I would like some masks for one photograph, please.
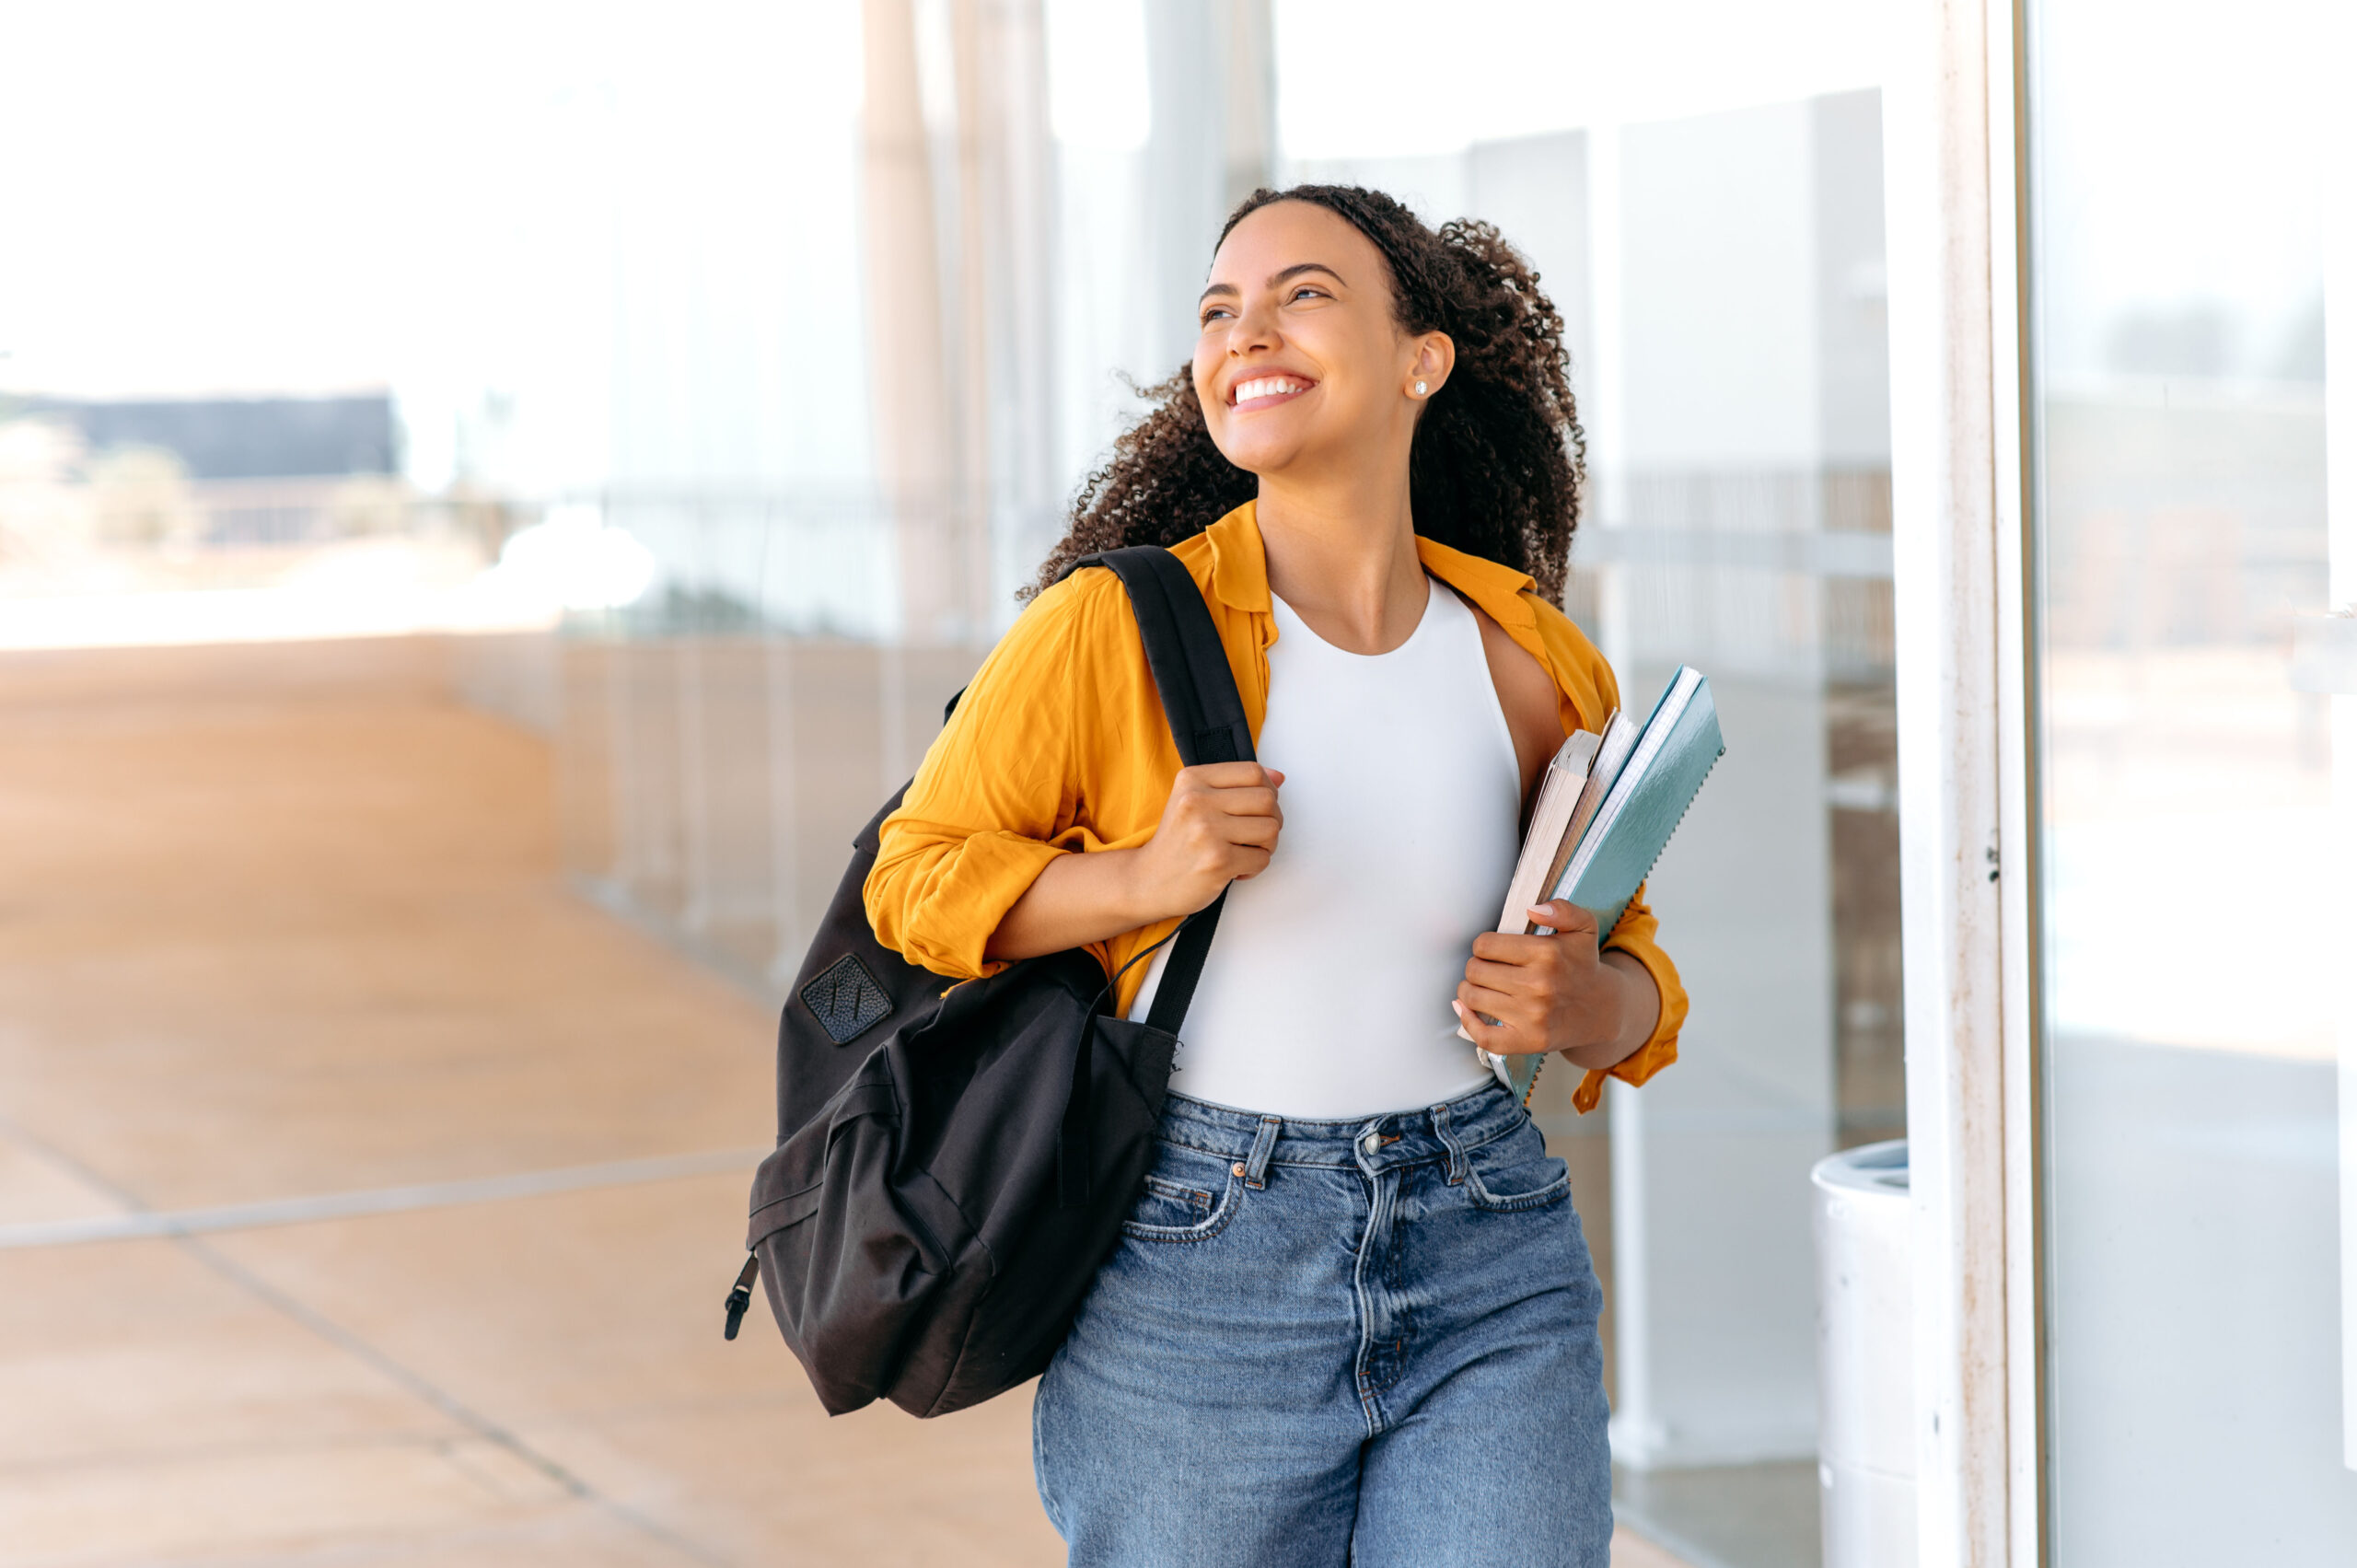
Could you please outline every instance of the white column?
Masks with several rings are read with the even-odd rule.
[[[1626,522],[1624,499],[1626,356],[1620,128],[1616,124],[1594,124],[1586,129],[1591,348],[1585,385],[1576,388],[1587,445],[1589,485],[1584,528],[1617,528]],[[1611,563],[1612,552],[1607,544],[1599,550],[1599,648],[1616,671],[1627,670],[1631,655],[1625,596],[1625,571]],[[1616,1260],[1620,1242],[1616,1213]]]
[[[2334,611],[2357,608],[2357,191],[2345,177],[2328,181],[2322,194],[2326,282],[2326,424],[2329,569],[2328,602]],[[2357,976],[2344,968],[2337,1011],[2339,1065],[2339,1165],[2340,1183],[2342,1365],[2344,1464],[2357,1470]],[[2357,692],[2344,689],[2332,695],[2334,867],[2328,881],[2342,891],[2338,904],[2343,952],[2357,952]],[[2357,158],[2357,104],[2343,91],[2322,91],[2329,148],[2322,167],[2345,173]],[[2327,27],[2327,68],[2316,74],[2318,84],[2344,79],[2348,66],[2357,64],[2357,16],[2344,6],[2336,8]]]
[[[948,350],[949,308],[958,296],[945,296],[938,181],[928,127],[918,12],[911,0],[863,0],[863,247],[866,268],[869,366],[878,488],[892,517],[899,573],[898,634],[930,639],[956,617],[961,593],[944,521],[958,474],[956,382]]]
[[[988,560],[978,564],[970,640],[988,643],[1017,610],[1012,597],[1062,532],[1059,515],[1063,482],[1055,470],[1052,441],[1056,422],[1055,348],[1062,323],[1054,258],[1054,179],[1048,113],[1045,33],[1040,0],[983,0],[974,13],[972,63],[966,70],[981,145],[972,208],[979,225],[974,265],[982,290],[966,337],[981,362],[971,419],[987,438]]]
[[[1914,1228],[1920,1563],[1929,1568],[2038,1562],[2031,1249],[2027,921],[2035,869],[2025,771],[2021,482],[2010,11],[1974,0],[1914,0],[1899,18],[1884,99],[1892,393],[1894,536],[1909,1121]]]
[[[1152,125],[1146,157],[1148,246],[1153,272],[1154,349],[1149,372],[1156,379],[1185,364],[1193,347],[1195,310],[1220,226],[1235,203],[1271,178],[1275,157],[1274,63],[1267,0],[1144,0]]]
[[[1224,122],[1222,216],[1258,188],[1272,183],[1277,158],[1277,130],[1275,119],[1275,64],[1271,0],[1226,0],[1217,14],[1222,25]]]
[[[762,690],[769,811],[770,901],[772,950],[766,976],[775,988],[789,985],[798,970],[807,938],[800,908],[800,830],[793,639],[774,635],[762,638]]]
[[[1191,352],[1194,312],[1221,220],[1225,162],[1222,145],[1225,118],[1221,90],[1225,64],[1213,8],[1201,0],[1145,0],[1151,117],[1146,165],[1148,245],[1153,275],[1154,347],[1149,374],[1155,380],[1177,369]]]

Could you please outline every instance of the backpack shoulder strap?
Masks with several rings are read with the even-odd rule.
[[[1098,564],[1113,570],[1128,592],[1160,699],[1183,765],[1254,760],[1253,745],[1242,702],[1213,619],[1192,577],[1169,551],[1158,546],[1131,546],[1082,558],[1065,572]],[[1148,1027],[1178,1035],[1202,969],[1225,896],[1225,892],[1182,923],[1148,1017]]]

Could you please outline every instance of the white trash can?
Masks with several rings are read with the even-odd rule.
[[[1916,1562],[1913,1376],[1908,1144],[1901,1140],[1853,1148],[1823,1159],[1813,1167],[1813,1225],[1818,1275],[1819,1481],[1824,1568],[1907,1568]]]

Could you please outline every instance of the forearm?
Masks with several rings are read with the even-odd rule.
[[[1621,990],[1620,1028],[1612,1040],[1599,1044],[1562,1051],[1565,1060],[1584,1069],[1608,1070],[1636,1052],[1650,1040],[1660,1019],[1661,999],[1658,988],[1646,966],[1631,956],[1615,948],[1601,954],[1601,968],[1616,980]]]
[[[1169,912],[1141,910],[1135,874],[1138,849],[1064,854],[1049,862],[1021,898],[1009,910],[985,945],[985,958],[994,961],[1015,961],[1100,942],[1152,923]]]
[[[1270,862],[1282,819],[1276,792],[1284,775],[1254,762],[1196,764],[1181,769],[1152,839],[1132,849],[1062,854],[1048,863],[1001,921],[983,948],[987,961],[1014,961],[1109,940],[1124,933],[1204,908],[1234,879],[1254,876]]]

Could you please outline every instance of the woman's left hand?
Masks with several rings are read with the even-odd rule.
[[[1587,1055],[1621,1040],[1631,1032],[1630,984],[1624,975],[1600,954],[1596,917],[1566,900],[1556,900],[1529,908],[1531,921],[1554,929],[1552,935],[1514,935],[1491,932],[1477,936],[1454,1003],[1462,1024],[1481,1048],[1498,1056],[1566,1051]]]

